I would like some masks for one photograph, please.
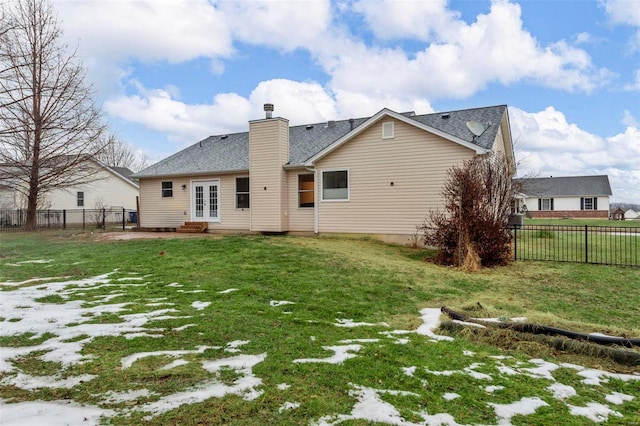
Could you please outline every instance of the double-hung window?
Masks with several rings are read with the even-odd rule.
[[[237,177],[236,180],[236,209],[250,209],[250,192],[249,177]]]
[[[553,206],[553,198],[540,198],[538,201],[539,206],[538,206],[540,211],[551,211],[554,209]]]
[[[322,174],[323,178],[322,197],[323,201],[349,200],[349,183],[348,170],[335,170],[333,171],[323,171]]]
[[[595,197],[585,197],[581,198],[581,210],[597,210],[597,198]]]
[[[173,197],[173,182],[171,181],[163,181],[161,184],[161,190],[162,198],[166,198]]]
[[[77,207],[84,207],[84,192],[78,191],[77,194]]]

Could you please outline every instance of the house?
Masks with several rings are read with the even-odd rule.
[[[625,220],[625,212],[622,208],[618,207],[610,213],[610,218],[613,220]]]
[[[102,208],[136,210],[136,198],[139,192],[139,184],[131,177],[133,172],[126,168],[118,167],[110,167],[93,160],[83,163],[83,167],[87,166],[93,169],[90,176],[85,183],[77,184],[66,188],[54,189],[46,193],[39,202],[39,209],[63,210],[90,209]],[[0,209],[14,210],[26,208],[26,201],[24,196],[9,185],[0,185]],[[88,173],[84,169],[83,174]]]
[[[266,118],[249,121],[248,132],[211,136],[135,174],[140,183],[139,224],[144,229],[177,228],[188,221],[207,222],[210,232],[250,232],[273,233],[294,232],[374,234],[390,241],[407,242],[431,211],[443,207],[441,191],[449,169],[468,159],[494,151],[503,152],[515,174],[511,133],[506,105],[421,115],[383,109],[371,117],[292,126],[287,119],[272,116],[273,104],[265,104]]]
[[[625,219],[640,219],[640,212],[638,212],[630,208],[625,211],[624,216]]]
[[[519,187],[520,208],[525,210],[534,218],[609,218],[609,198],[612,193],[607,175],[598,175],[596,176],[581,176],[515,179],[514,181]]]

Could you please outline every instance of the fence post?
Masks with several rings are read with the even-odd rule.
[[[46,213],[47,221],[47,228],[50,229],[50,219],[51,215],[50,213],[50,209],[47,209]]]
[[[66,230],[66,209],[63,209],[63,230]]]
[[[517,226],[515,225],[514,224],[512,228],[514,232],[514,261],[517,261]]]
[[[122,211],[122,229],[124,232],[125,228],[125,224],[126,222],[125,219],[125,209],[123,206]]]
[[[105,208],[102,208],[102,230],[105,230],[106,228],[105,221],[106,223],[106,217]]]
[[[82,228],[84,232],[85,229],[85,221],[86,223],[85,214],[85,210],[83,207],[82,212]]]
[[[588,258],[588,225],[585,225],[585,263],[589,263]]]

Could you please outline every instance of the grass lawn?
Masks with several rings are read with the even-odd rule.
[[[47,416],[67,416],[69,424],[160,425],[434,424],[533,424],[537,425],[640,424],[640,366],[616,363],[593,349],[561,352],[539,339],[513,333],[452,327],[424,331],[435,309],[445,306],[477,316],[501,318],[526,317],[528,321],[584,332],[595,332],[634,338],[640,337],[640,269],[574,264],[522,262],[473,274],[424,262],[425,252],[364,239],[240,236],[105,241],[92,234],[47,233],[0,235],[0,424],[27,424],[27,414],[47,425]]]

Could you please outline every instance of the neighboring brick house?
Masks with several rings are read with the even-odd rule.
[[[525,206],[532,218],[609,218],[609,199],[612,193],[607,174],[596,176],[581,176],[515,179],[514,181],[519,187],[520,210]]]

